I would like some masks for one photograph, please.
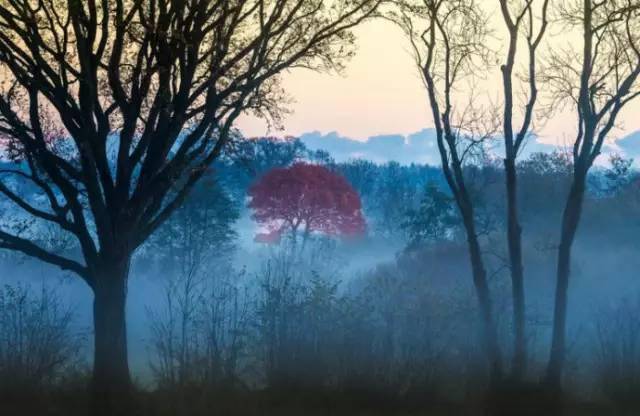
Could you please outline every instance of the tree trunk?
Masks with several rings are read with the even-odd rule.
[[[511,374],[515,381],[521,380],[526,370],[526,341],[525,328],[526,324],[524,282],[524,271],[521,238],[521,228],[518,217],[517,200],[517,177],[515,159],[506,159],[505,164],[507,199],[508,228],[507,232],[512,288],[514,343],[514,347]]]
[[[546,384],[553,389],[560,388],[564,367],[566,351],[566,325],[571,256],[571,250],[580,219],[586,183],[586,173],[575,174],[563,215],[561,234],[557,264],[557,275],[552,338],[551,351],[546,373]]]
[[[110,265],[100,272],[95,284],[94,292],[94,362],[92,384],[92,415],[117,416],[131,414],[131,381],[128,362],[125,312],[126,296],[126,285],[129,268],[129,260]]]
[[[484,347],[488,362],[491,386],[494,387],[501,381],[502,375],[502,368],[500,348],[499,349],[497,330],[493,316],[491,297],[486,272],[482,258],[480,246],[475,228],[472,211],[463,212],[463,220],[467,234],[468,249],[469,251],[473,280],[480,309],[483,327],[482,334]]]

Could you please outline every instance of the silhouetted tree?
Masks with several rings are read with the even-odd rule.
[[[508,45],[505,63],[501,66],[504,96],[503,117],[503,133],[505,145],[505,157],[504,161],[507,203],[507,235],[512,291],[514,339],[514,348],[511,372],[514,379],[519,380],[526,370],[526,339],[525,328],[526,320],[522,242],[522,231],[519,218],[518,202],[517,157],[526,139],[530,136],[535,107],[538,96],[537,75],[537,53],[547,28],[549,0],[538,2],[531,0],[512,2],[500,0],[500,6],[504,22],[508,32]],[[524,77],[528,87],[528,93],[520,127],[515,127],[514,114],[514,68],[518,52],[518,46],[522,37],[527,45],[527,70]],[[539,14],[534,8],[538,3],[542,4]],[[536,19],[542,20],[537,29]]]
[[[186,2],[175,0],[44,0],[37,3],[7,0],[0,3],[0,66],[3,73],[3,89],[0,95],[0,134],[9,141],[23,162],[3,171],[4,180],[0,192],[18,207],[45,222],[50,222],[76,237],[83,260],[48,251],[25,236],[5,229],[0,232],[0,247],[19,251],[80,275],[94,292],[95,353],[93,378],[94,414],[127,413],[130,386],[125,319],[126,285],[132,254],[178,207],[209,165],[216,160],[232,134],[237,116],[249,111],[278,123],[283,95],[277,76],[287,69],[297,67],[320,69],[339,68],[343,59],[352,55],[353,34],[349,30],[373,14],[380,0],[360,0],[330,3],[319,0],[198,0]],[[26,201],[12,184],[22,181],[39,188],[41,198]],[[50,140],[47,119],[62,131],[53,138],[64,143],[64,151]]]
[[[458,208],[467,237],[472,274],[482,318],[484,345],[492,382],[496,382],[503,376],[502,362],[485,263],[482,256],[475,210],[468,179],[465,175],[464,166],[472,158],[482,158],[485,142],[492,137],[496,129],[495,116],[475,104],[472,90],[468,104],[457,105],[454,91],[480,69],[486,68],[490,52],[486,47],[490,30],[486,16],[475,0],[426,0],[401,2],[401,6],[391,17],[403,29],[410,40],[416,62],[424,79],[435,129],[438,148],[441,157],[442,171]]]
[[[573,165],[571,183],[563,213],[558,250],[555,300],[552,342],[546,375],[546,380],[550,387],[559,388],[563,374],[566,351],[565,339],[568,295],[572,248],[582,213],[588,174],[595,160],[601,152],[605,140],[611,132],[622,109],[640,94],[638,79],[640,75],[640,2],[624,0],[601,1],[589,0],[574,0],[563,3],[559,9],[560,16],[568,27],[575,27],[581,31],[583,44],[579,54],[571,50],[559,50],[550,57],[549,70],[544,79],[551,83],[556,99],[569,102],[576,107],[578,133],[573,145],[572,153]]]

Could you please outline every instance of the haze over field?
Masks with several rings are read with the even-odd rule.
[[[95,416],[416,416],[637,415],[640,411],[640,71],[640,0],[0,0],[0,415]]]

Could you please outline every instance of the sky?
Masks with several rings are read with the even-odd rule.
[[[293,113],[284,118],[284,131],[268,131],[266,124],[247,115],[237,125],[246,136],[258,136],[267,134],[299,136],[304,133],[315,131],[326,133],[335,131],[346,137],[362,140],[374,135],[395,134],[407,135],[432,126],[426,93],[409,50],[409,46],[402,32],[390,23],[381,21],[373,21],[365,24],[356,30],[357,39],[357,52],[342,75],[321,73],[304,70],[296,70],[285,74],[283,84],[293,101],[289,107]],[[575,115],[568,111],[557,115],[546,123],[539,131],[540,141],[551,144],[566,145],[573,140],[575,129]],[[625,110],[620,119],[620,127],[611,138],[619,138],[640,129],[640,102],[636,101]],[[501,87],[498,73],[500,62],[496,62],[492,75],[481,87],[485,94],[495,101],[501,101]],[[573,44],[580,48],[579,37],[566,35],[557,28],[548,35],[549,41]]]

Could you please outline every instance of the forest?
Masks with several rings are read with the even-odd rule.
[[[634,415],[640,411],[640,287],[635,280],[639,266],[640,168],[627,151],[640,136],[627,126],[640,97],[640,0],[0,0],[0,414],[5,415],[381,415]],[[414,69],[428,125],[411,136],[378,135],[366,141],[340,139],[338,133],[287,134],[294,101],[291,77],[303,71],[342,77],[357,54],[363,27],[376,24],[402,35],[403,43],[387,42],[383,47],[405,50]],[[306,107],[308,132],[317,118],[337,109]],[[352,91],[336,91],[336,100],[369,99]],[[352,109],[365,114],[362,124],[376,124],[367,104]],[[246,134],[250,121],[262,123],[264,134]],[[569,126],[569,133],[548,130],[548,125]],[[400,84],[400,77],[388,75],[385,86]],[[413,153],[434,163],[408,162]],[[386,97],[390,107],[407,96]],[[390,152],[392,142],[406,154]]]
[[[367,414],[385,409],[390,412],[454,412],[479,406],[487,376],[478,331],[480,323],[469,277],[470,264],[458,260],[466,256],[466,237],[440,168],[425,165],[375,164],[361,159],[337,164],[325,152],[308,150],[298,139],[269,137],[245,140],[210,171],[177,212],[137,254],[132,264],[132,279],[145,279],[146,286],[132,286],[131,302],[150,304],[134,325],[149,330],[129,334],[129,343],[138,345],[139,388],[152,393],[166,414],[207,414],[213,405],[225,414],[262,414],[265,405],[274,415],[300,411],[334,414],[342,407]],[[574,405],[603,411],[638,410],[640,343],[640,296],[636,282],[639,221],[631,221],[640,207],[640,174],[628,160],[616,155],[590,175],[583,224],[577,242],[568,330],[569,344],[566,386]],[[20,280],[3,288],[0,304],[2,391],[6,398],[27,393],[43,399],[76,394],[88,376],[87,330],[77,323],[82,312],[63,295],[69,283],[60,272],[60,281],[35,278],[30,285]],[[553,291],[553,245],[572,170],[570,157],[560,150],[552,153],[535,153],[518,165],[526,257],[527,285],[527,368],[531,380],[543,373],[552,321],[550,295]],[[246,202],[271,172],[295,168],[320,167],[333,177],[344,178],[357,200],[366,228],[343,227],[317,200],[312,205],[322,217],[306,236],[286,225],[277,239],[264,237],[268,232],[252,234],[254,245],[241,242],[241,217],[257,216],[258,208]],[[469,168],[481,239],[494,296],[500,345],[509,354],[512,320],[505,235],[503,173],[499,160],[488,155],[485,163]],[[3,269],[19,263],[21,272],[31,269],[19,255],[5,254]],[[63,239],[43,229],[41,239],[58,243]],[[289,205],[283,211],[299,219],[299,207]],[[266,219],[280,215],[282,207],[273,206]],[[282,180],[296,182],[303,176],[298,171]],[[288,183],[285,192],[295,192],[296,187]],[[532,415],[540,410],[531,403]]]

